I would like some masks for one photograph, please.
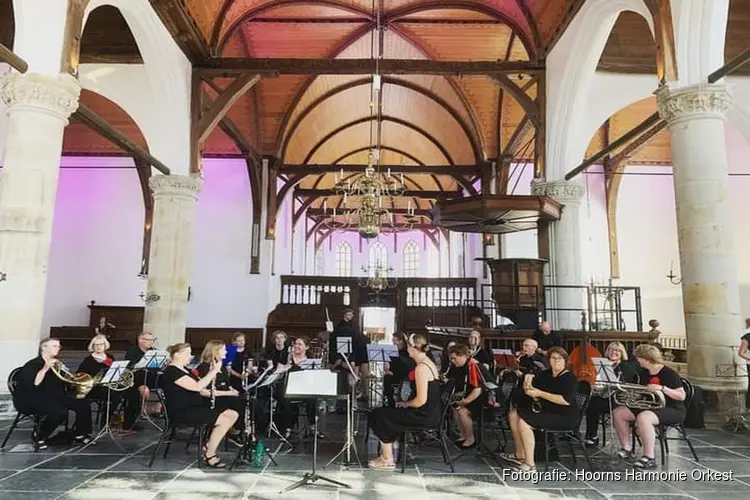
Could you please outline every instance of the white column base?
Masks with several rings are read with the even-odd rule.
[[[9,394],[7,383],[8,376],[13,369],[23,366],[26,362],[37,356],[38,352],[39,340],[0,340],[0,394]]]

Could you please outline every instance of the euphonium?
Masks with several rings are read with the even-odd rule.
[[[613,398],[615,404],[632,409],[649,410],[664,408],[666,405],[666,400],[664,394],[660,391],[653,392],[649,390],[645,386],[637,384],[619,383],[613,383],[611,384],[615,391]]]
[[[56,360],[51,367],[51,370],[61,381],[74,385],[76,389],[76,399],[84,399],[93,388],[96,382],[92,376],[86,373],[81,372],[73,373],[66,367],[62,361]]]

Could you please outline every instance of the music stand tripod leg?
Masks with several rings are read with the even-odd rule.
[[[101,428],[97,434],[90,442],[86,444],[77,451],[77,454],[80,454],[90,446],[98,442],[99,439],[106,435],[110,436],[110,439],[121,451],[126,452],[126,451],[115,438],[112,432],[110,422],[111,398],[111,388],[107,387],[107,398],[105,406],[105,425]]]

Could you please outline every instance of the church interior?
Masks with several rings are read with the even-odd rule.
[[[750,180],[750,0],[0,0],[0,440],[0,499],[271,498],[292,498],[378,499],[395,493],[430,498],[590,499],[747,497],[750,492],[750,259],[750,224],[744,203]]]

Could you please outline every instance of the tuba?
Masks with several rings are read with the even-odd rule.
[[[650,391],[644,386],[639,384],[617,383],[605,384],[611,385],[614,390],[613,400],[616,405],[623,406],[631,409],[648,410],[660,409],[666,407],[666,400],[664,395],[661,391],[655,392]]]
[[[85,398],[95,385],[96,381],[91,375],[82,372],[72,373],[61,360],[56,360],[50,369],[62,381],[75,386],[76,392],[76,399],[81,399]]]

